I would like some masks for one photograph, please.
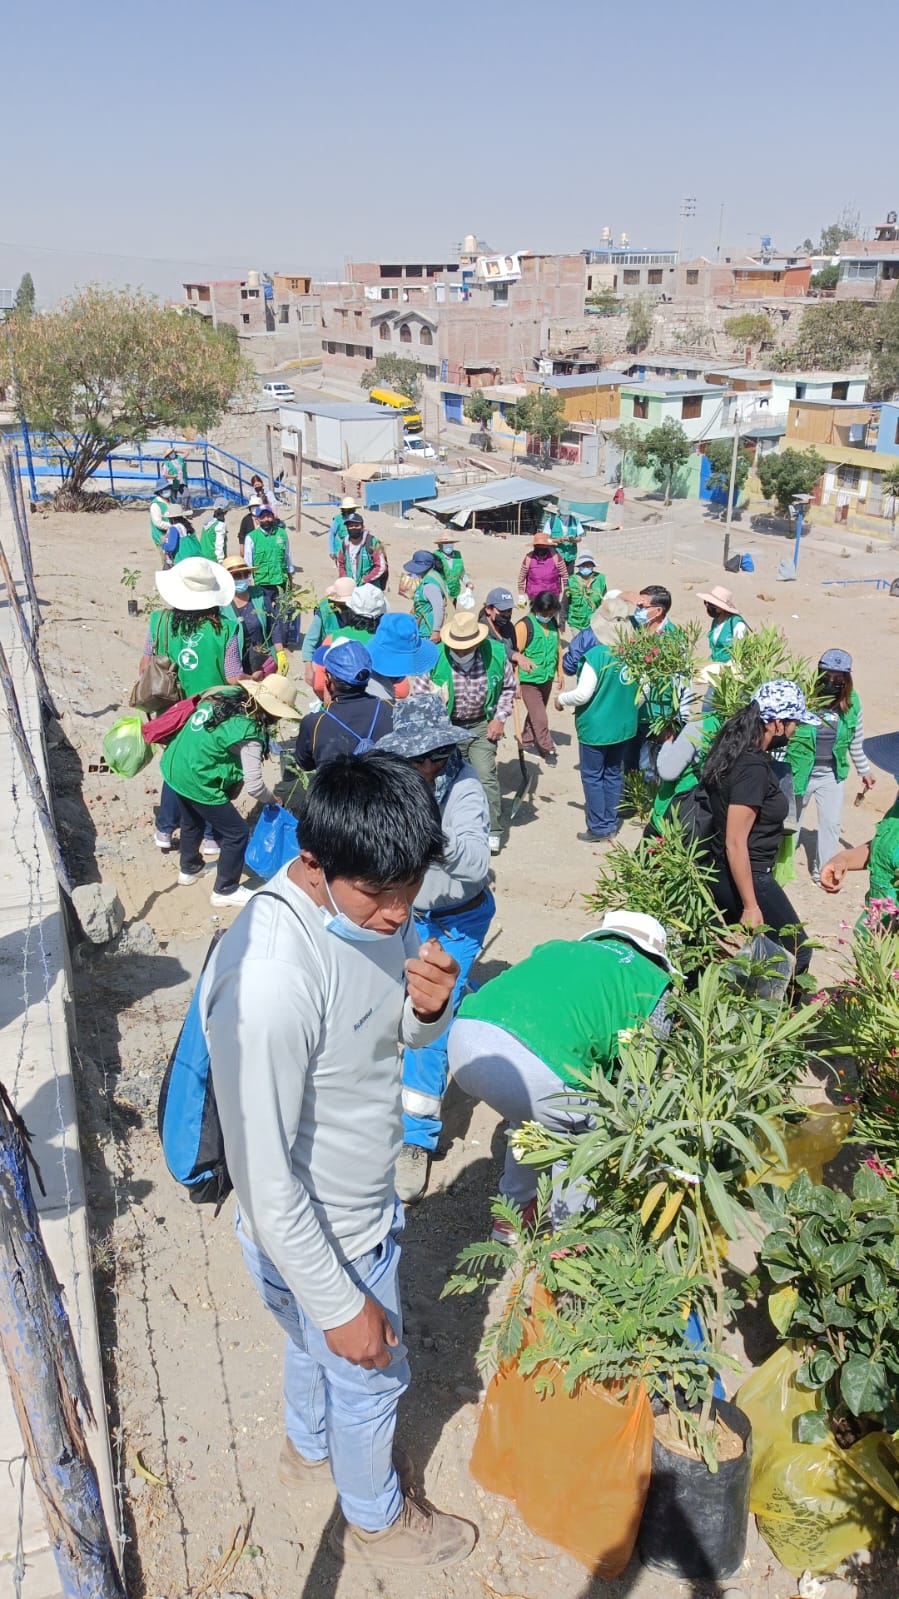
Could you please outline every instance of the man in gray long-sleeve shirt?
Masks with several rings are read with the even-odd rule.
[[[426,871],[440,860],[443,846],[439,812],[427,785],[404,761],[375,751],[333,759],[316,775],[305,798],[302,853],[252,900],[215,950],[201,984],[201,1009],[229,1172],[238,1198],[238,1232],[247,1265],[264,1301],[288,1335],[285,1369],[286,1433],[278,1470],[283,1481],[304,1491],[336,1483],[345,1520],[331,1531],[332,1548],[345,1560],[377,1565],[443,1566],[466,1557],[476,1538],[471,1524],[419,1505],[404,1493],[391,1456],[397,1405],[409,1382],[397,1277],[402,1211],[394,1196],[394,1164],[402,1140],[398,1037],[413,1046],[426,1043],[447,1027],[457,965],[434,940],[421,947],[410,912]]]
[[[413,905],[419,936],[438,941],[457,961],[458,971],[452,1002],[453,1015],[461,1002],[471,969],[480,954],[496,906],[490,888],[489,812],[486,792],[473,766],[462,757],[461,750],[472,730],[454,726],[437,695],[412,696],[395,706],[393,731],[380,741],[380,747],[405,756],[433,788],[440,810],[444,843],[442,863],[430,866]],[[397,1162],[396,1192],[407,1204],[421,1200],[427,1185],[431,1156],[437,1146],[442,1126],[441,1107],[447,1081],[447,1029],[440,1037],[406,1049],[403,1062],[404,1143]]]

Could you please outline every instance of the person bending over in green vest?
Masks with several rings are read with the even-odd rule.
[[[812,798],[816,803],[818,829],[813,869],[814,880],[820,884],[821,863],[831,859],[839,849],[845,785],[852,760],[865,792],[876,784],[863,745],[864,730],[861,704],[852,682],[852,656],[846,651],[835,647],[824,652],[819,661],[815,707],[821,719],[821,726],[800,726],[787,747],[785,758],[793,772],[795,790],[799,804],[799,826],[801,831]]]
[[[168,565],[176,565],[186,559],[197,557],[202,554],[201,544],[186,513],[180,510],[169,521],[168,531],[161,540],[161,549]]]
[[[597,570],[596,560],[589,552],[583,551],[577,557],[573,574],[568,579],[563,603],[564,621],[576,633],[588,627],[594,613],[606,595],[607,585],[605,576]]]
[[[747,624],[737,610],[732,592],[723,586],[716,586],[705,593],[698,593],[697,598],[704,603],[710,622],[708,637],[709,652],[712,662],[723,663],[731,659],[734,643],[745,637],[749,630]]]
[[[463,587],[473,588],[473,583],[466,573],[464,559],[457,547],[454,535],[445,531],[435,539],[436,546],[435,559],[444,579],[449,596],[454,602],[458,601]]]
[[[554,940],[537,946],[529,956],[465,997],[448,1038],[449,1071],[463,1092],[490,1105],[515,1133],[525,1122],[537,1122],[551,1131],[585,1132],[590,1124],[578,1091],[597,1071],[610,1078],[618,1060],[621,1036],[649,1021],[661,1039],[668,1035],[664,1009],[671,980],[666,931],[654,917],[621,909],[605,913],[601,926],[581,940]],[[536,1168],[519,1163],[509,1145],[499,1186],[501,1194],[520,1208],[526,1222],[533,1218],[537,1184]],[[552,1207],[554,1222],[581,1207],[579,1194],[555,1192]],[[494,1223],[494,1237],[505,1241],[511,1234],[505,1223]]]
[[[847,872],[869,869],[869,884],[865,899],[866,913],[891,918],[896,917],[899,903],[899,794],[878,825],[870,842],[840,851],[822,866],[820,876],[821,886],[829,893],[839,893]]]
[[[579,748],[579,762],[585,801],[587,830],[577,835],[580,841],[594,843],[614,838],[620,826],[618,811],[623,789],[625,758],[638,728],[638,689],[628,675],[626,668],[614,652],[615,629],[613,624],[598,616],[590,624],[598,642],[578,660],[576,687],[558,695],[555,702],[558,709],[573,708]]]
[[[418,625],[421,636],[435,643],[440,642],[440,634],[449,609],[449,596],[445,580],[433,552],[418,549],[403,567],[403,571],[415,581],[412,591],[413,614]]]

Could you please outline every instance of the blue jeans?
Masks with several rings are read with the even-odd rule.
[[[447,1084],[447,1029],[435,1042],[421,1049],[405,1049],[403,1071],[404,1141],[432,1151],[436,1149],[442,1125],[440,1114],[442,1097]],[[474,909],[460,913],[445,912],[416,918],[416,926],[422,942],[433,937],[459,963],[460,971],[452,995],[452,1013],[454,1017],[462,998],[470,972],[481,951],[488,928],[495,912],[495,899],[488,889],[483,902]]]
[[[608,836],[616,832],[619,825],[618,809],[622,794],[624,774],[624,761],[630,741],[597,747],[579,744],[580,770],[585,799],[587,828],[590,832],[600,836]]]
[[[383,1308],[399,1341],[392,1350],[389,1367],[366,1370],[331,1352],[323,1331],[313,1325],[267,1256],[243,1233],[238,1213],[237,1232],[248,1269],[263,1300],[287,1335],[284,1370],[285,1425],[288,1438],[303,1458],[312,1462],[328,1458],[345,1520],[371,1533],[389,1527],[402,1512],[403,1494],[393,1462],[393,1443],[398,1403],[411,1381],[406,1349],[402,1341],[402,1315],[398,1278],[403,1208],[397,1203],[389,1232],[379,1247],[346,1266],[347,1274]]]

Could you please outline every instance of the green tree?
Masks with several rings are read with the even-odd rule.
[[[833,300],[807,307],[802,313],[796,338],[788,348],[774,352],[772,364],[779,369],[838,370],[865,360],[874,346],[879,330],[878,312],[874,308],[855,301],[846,302]]]
[[[876,399],[890,399],[899,387],[899,297],[894,290],[890,299],[878,307],[875,313],[875,334],[873,342],[873,359],[869,384],[869,397]]]
[[[840,276],[840,265],[829,265],[812,274],[810,280],[810,286],[813,290],[828,291],[835,288]]]
[[[890,498],[891,504],[890,510],[892,529],[892,538],[895,542],[896,532],[897,511],[899,513],[899,463],[884,473],[882,477],[882,489],[884,494]]]
[[[424,368],[419,362],[390,353],[377,356],[373,367],[363,372],[360,380],[362,388],[384,387],[406,396],[415,403],[419,403],[421,398],[421,381]]]
[[[764,455],[760,458],[757,468],[761,489],[765,498],[774,501],[782,514],[789,515],[791,502],[797,495],[811,494],[826,468],[826,461],[813,449],[802,451],[787,449],[781,452]]]
[[[774,328],[768,316],[763,313],[745,312],[724,320],[724,331],[728,336],[740,342],[746,342],[760,346],[772,343],[774,339]]]
[[[479,426],[482,431],[486,431],[490,425],[494,410],[494,405],[481,391],[475,390],[464,402],[463,410],[466,418]]]
[[[715,491],[721,490],[726,494],[729,489],[733,450],[733,443],[727,439],[719,439],[708,444],[705,452],[710,464],[711,470],[707,485]],[[740,493],[748,480],[751,464],[751,456],[746,452],[738,449],[734,485],[734,505],[738,503]]]
[[[506,421],[514,433],[523,433],[540,440],[544,462],[548,464],[551,440],[560,437],[565,429],[564,402],[557,396],[541,390],[529,393],[506,411]]]
[[[11,338],[0,350],[0,380],[15,367],[16,404],[21,417],[50,436],[64,461],[63,487],[76,493],[120,443],[144,441],[156,428],[206,430],[221,419],[231,395],[252,380],[252,369],[238,351],[203,319],[177,314],[141,291],[104,289],[91,285],[47,315],[30,317],[15,313],[8,321]]]
[[[15,297],[14,306],[16,313],[24,317],[29,317],[33,315],[35,310],[35,289],[33,279],[30,273],[26,271],[21,278]]]
[[[600,315],[611,316],[619,314],[622,308],[622,302],[610,286],[605,286],[587,295],[586,300],[587,305],[594,308]]]
[[[626,345],[629,352],[638,353],[647,347],[652,334],[654,315],[653,306],[641,296],[631,302],[629,309],[629,317],[626,335]]]
[[[860,227],[860,213],[848,206],[844,206],[838,219],[821,230],[818,253],[832,255],[838,253],[840,246],[843,242],[857,238]]]
[[[672,483],[677,470],[686,463],[691,453],[691,443],[680,424],[669,417],[659,426],[648,431],[642,438],[642,453],[644,462],[649,466],[658,485],[664,488],[664,505],[670,505]]]

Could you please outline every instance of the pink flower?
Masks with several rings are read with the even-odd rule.
[[[871,1157],[866,1161],[867,1166],[873,1170],[878,1177],[889,1179],[892,1175],[891,1169],[882,1162],[876,1157]]]

